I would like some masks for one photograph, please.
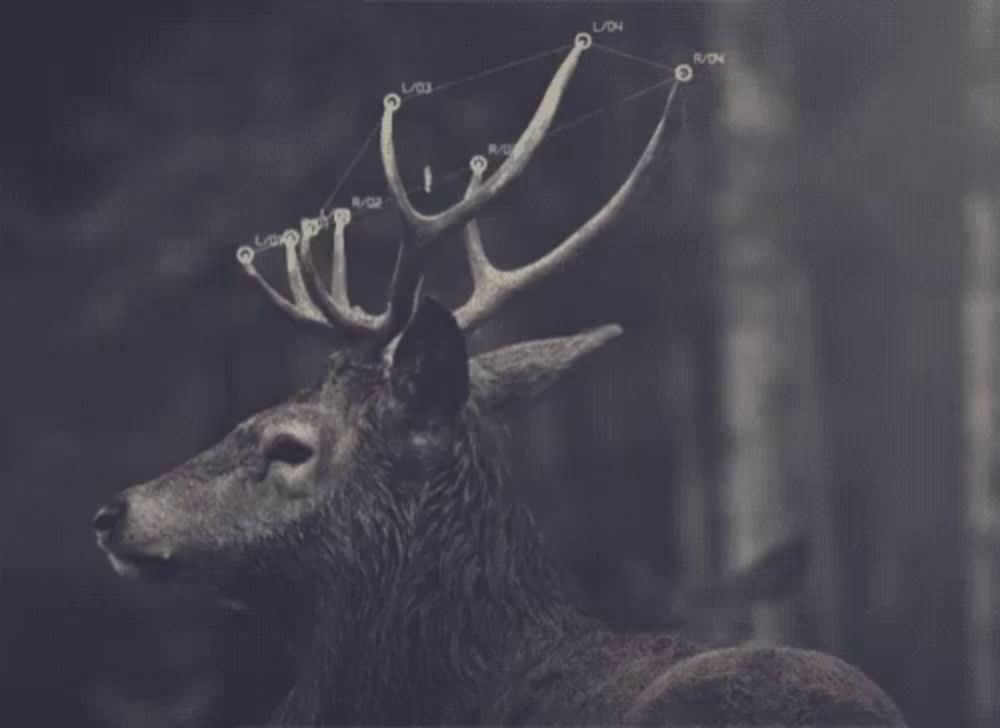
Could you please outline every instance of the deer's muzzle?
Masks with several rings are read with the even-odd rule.
[[[119,497],[99,509],[94,516],[92,523],[99,546],[107,555],[114,569],[121,575],[135,578],[140,577],[150,579],[164,579],[173,576],[176,565],[170,556],[163,554],[145,553],[128,549],[122,546],[122,533],[128,509],[128,501]]]

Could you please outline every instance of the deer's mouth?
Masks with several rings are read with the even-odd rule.
[[[152,581],[164,581],[174,578],[179,570],[179,564],[173,556],[168,554],[150,554],[135,552],[114,551],[109,549],[105,549],[112,566],[117,573],[128,578]]]

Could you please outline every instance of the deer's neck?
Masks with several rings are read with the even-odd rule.
[[[299,646],[299,674],[281,717],[289,723],[428,724],[439,721],[472,723],[479,693],[533,648],[578,627],[581,619],[562,596],[530,515],[521,505],[503,502],[495,471],[475,459],[475,453],[466,453],[427,479],[422,500],[408,527],[407,546],[394,556],[372,544],[372,553],[396,563],[383,563],[345,589],[343,583],[329,584],[331,591],[318,593],[312,601],[311,629],[301,635]]]

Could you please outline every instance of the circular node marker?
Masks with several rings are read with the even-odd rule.
[[[591,47],[592,43],[592,36],[588,33],[582,32],[575,35],[574,43],[577,48],[584,49]]]
[[[385,96],[383,102],[384,108],[390,111],[397,111],[401,104],[401,99],[399,95],[394,93],[390,93]]]
[[[694,75],[692,66],[688,64],[681,64],[676,67],[674,73],[675,79],[680,82],[685,83],[690,82]]]
[[[319,220],[310,218],[303,218],[301,221],[302,236],[310,238],[315,237],[321,231],[321,225]]]
[[[336,224],[345,225],[349,223],[352,217],[350,209],[346,208],[338,208],[334,210],[334,221]]]
[[[299,232],[293,229],[287,229],[281,236],[281,243],[285,245],[292,246],[297,244],[301,238]]]
[[[251,263],[253,260],[255,255],[253,249],[249,246],[244,246],[239,247],[236,253],[237,260],[244,265]]]
[[[482,155],[476,155],[470,159],[470,168],[473,173],[481,173],[485,171],[488,163],[486,158]]]

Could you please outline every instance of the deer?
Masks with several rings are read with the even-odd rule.
[[[523,171],[546,135],[588,39],[578,37],[556,71],[511,153],[488,177],[481,159],[474,160],[464,196],[433,215],[414,208],[400,170],[392,130],[399,97],[385,97],[379,148],[386,182],[399,214],[401,231],[384,310],[375,315],[352,303],[348,292],[343,213],[333,219],[332,274],[320,274],[311,243],[331,220],[308,218],[283,238],[289,297],[277,291],[254,266],[253,250],[239,249],[242,269],[290,320],[329,336],[333,349],[317,382],[240,423],[217,444],[155,479],[128,487],[99,509],[92,520],[98,544],[120,576],[147,581],[187,581],[208,586],[223,599],[244,605],[275,626],[293,668],[286,693],[269,718],[272,725],[576,725],[905,727],[894,702],[861,670],[830,654],[793,647],[746,643],[724,647],[706,647],[672,632],[627,633],[613,631],[571,603],[550,560],[534,517],[508,484],[500,416],[513,406],[534,401],[574,368],[624,332],[618,324],[605,324],[574,335],[510,344],[470,357],[467,337],[520,291],[561,270],[617,219],[659,152],[678,82],[672,84],[657,123],[633,169],[603,207],[544,256],[519,268],[498,269],[486,254],[477,218]],[[473,285],[468,299],[453,311],[423,291],[423,276],[451,233],[461,233]]]

